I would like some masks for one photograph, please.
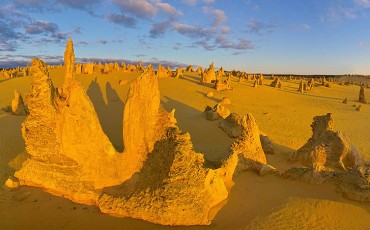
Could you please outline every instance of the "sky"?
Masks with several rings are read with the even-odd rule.
[[[236,69],[252,73],[317,74],[370,74],[370,0],[172,0],[12,0],[0,0],[0,67],[25,66],[32,58],[37,57],[50,64],[61,62],[68,37],[73,39],[76,58],[77,62],[138,61],[175,66],[197,65],[208,67],[213,61],[218,69],[222,66],[226,70]]]

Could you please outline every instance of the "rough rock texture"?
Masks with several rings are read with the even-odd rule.
[[[23,99],[20,93],[16,90],[14,92],[14,99],[12,100],[11,107],[11,112],[16,115],[24,115],[28,114],[28,110],[24,104]]]
[[[233,88],[230,85],[230,81],[228,80],[217,79],[215,82],[215,86],[213,87],[217,90],[215,91],[231,90]]]
[[[167,70],[164,66],[160,65],[158,65],[158,69],[156,73],[156,75],[158,78],[171,77],[172,73],[172,72]]]
[[[207,120],[212,120],[210,121],[217,120],[223,118],[225,118],[230,115],[230,111],[225,107],[222,105],[218,103],[213,108],[209,106],[207,106],[204,112],[205,116]]]
[[[370,202],[370,163],[362,166],[348,170],[348,172],[340,174],[337,180],[338,186],[338,190],[343,194],[345,198],[365,202]]]
[[[213,92],[209,92],[205,95],[208,97],[213,97],[214,95],[214,93]]]
[[[266,164],[266,157],[263,151],[260,140],[260,132],[258,127],[252,114],[249,113],[245,116],[238,116],[238,121],[242,127],[242,133],[231,146],[229,152],[229,158],[226,160],[225,165],[236,164],[234,173],[236,176],[239,172],[251,169],[254,170],[259,171],[262,166]]]
[[[31,75],[33,79],[32,90],[28,97],[30,114],[22,125],[22,134],[25,141],[27,151],[31,157],[24,163],[22,167],[15,175],[19,179],[21,184],[32,185],[42,187],[51,192],[62,195],[76,201],[86,203],[92,203],[97,197],[95,190],[121,181],[120,170],[116,171],[120,157],[102,130],[97,116],[95,112],[94,107],[81,84],[74,79],[74,56],[71,42],[69,40],[65,54],[65,62],[66,68],[65,81],[61,89],[56,90],[49,77],[44,63],[38,59],[32,60]]]
[[[184,69],[180,68],[175,69],[177,70],[171,75],[175,78],[178,78],[183,76],[184,74]]]
[[[243,123],[243,116],[240,115],[235,113],[231,113],[231,114],[219,123],[219,127],[225,132],[227,133],[229,137],[234,138],[238,137],[242,134],[243,130],[242,121]]]
[[[367,104],[367,101],[365,97],[364,86],[361,86],[359,96],[359,102]]]
[[[201,78],[201,83],[213,83],[211,82],[216,80],[215,70],[214,67],[214,63],[212,63],[208,69],[202,73]]]
[[[304,84],[302,79],[299,84],[299,87],[298,92],[303,93],[304,91]]]
[[[282,88],[282,85],[280,80],[277,76],[275,79],[270,85],[271,86],[275,88]]]
[[[316,171],[329,170],[336,170],[340,169],[345,170],[352,167],[356,167],[364,163],[362,156],[343,133],[339,131],[335,132],[333,129],[333,120],[331,114],[329,113],[326,115],[314,117],[314,121],[311,126],[313,134],[306,144],[292,154],[292,160],[298,159],[308,166],[312,168]]]
[[[219,103],[222,105],[230,105],[231,104],[231,100],[227,97],[223,97],[221,101]]]
[[[124,141],[125,151],[118,154],[102,130],[93,105],[82,86],[74,77],[74,57],[72,40],[67,43],[65,55],[65,81],[61,89],[55,89],[48,74],[45,63],[38,59],[32,60],[31,75],[33,79],[32,90],[28,97],[30,113],[23,124],[22,131],[29,157],[15,174],[20,184],[41,187],[51,193],[62,196],[81,203],[97,205],[103,212],[126,217],[138,218],[160,224],[169,225],[205,225],[210,223],[209,214],[210,209],[228,197],[228,193],[225,185],[226,175],[233,175],[236,164],[230,163],[219,170],[205,169],[203,156],[193,150],[189,134],[182,134],[175,124],[174,113],[166,113],[159,108],[160,98],[157,79],[151,69],[147,70],[133,82],[129,90],[124,112]],[[241,144],[241,148],[248,149]]]
[[[275,150],[271,141],[268,137],[269,136],[266,136],[262,134],[260,134],[260,139],[262,147],[266,155],[267,154],[274,154],[275,152]]]
[[[154,150],[148,157],[142,170],[128,181],[116,188],[111,189],[107,189],[99,200],[99,207],[103,212],[123,216],[128,216],[141,219],[160,224],[171,225],[206,225],[210,223],[208,216],[209,210],[227,197],[228,193],[223,180],[217,174],[215,170],[203,168],[204,160],[202,155],[193,151],[189,134],[181,135],[179,130],[175,128],[167,132],[167,138],[156,143]]]

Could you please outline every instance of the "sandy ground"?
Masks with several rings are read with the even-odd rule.
[[[264,85],[256,89],[252,87],[252,82],[238,83],[236,78],[232,80],[233,91],[217,92],[206,86],[199,85],[197,77],[191,73],[180,79],[164,78],[159,80],[162,106],[168,111],[176,109],[175,116],[181,129],[190,133],[196,151],[203,153],[208,161],[218,161],[224,157],[228,147],[234,141],[218,128],[218,121],[208,121],[203,117],[202,112],[206,105],[212,106],[225,96],[229,97],[233,103],[227,107],[233,112],[243,114],[250,113],[254,115],[261,130],[271,138],[277,150],[276,155],[268,155],[268,163],[283,171],[292,166],[286,159],[289,154],[304,144],[311,135],[310,125],[314,116],[323,115],[329,112],[333,114],[336,129],[344,131],[366,158],[370,160],[370,104],[362,106],[361,112],[356,111],[352,105],[359,105],[358,100],[359,86],[340,86],[333,83],[331,88],[319,87],[302,95],[297,92],[299,81],[283,82],[283,89],[277,89],[267,86],[271,81],[266,79]],[[335,186],[328,184],[312,185],[294,181],[288,181],[272,175],[261,177],[252,172],[246,172],[236,178],[228,199],[213,210],[211,214],[214,218],[210,226],[176,227],[176,229],[370,229],[370,205],[343,199],[335,190]],[[8,190],[3,186],[0,190],[0,229],[171,229],[175,227],[161,226],[129,218],[118,218],[102,214],[94,207],[76,204],[66,199],[53,196],[38,189],[29,187],[22,187],[16,190]],[[137,74],[112,73],[108,75],[78,75],[95,107],[104,131],[118,150],[123,150],[122,135],[122,112],[130,82]],[[5,180],[19,167],[26,155],[20,129],[25,116],[13,116],[0,109],[0,184],[4,184]],[[18,78],[7,80],[0,77],[0,107],[9,106],[13,97],[13,90],[17,88],[24,96],[30,88],[30,78]],[[52,83],[57,87],[63,83],[63,69],[51,70]],[[124,86],[117,84],[120,79],[128,79],[128,84]],[[211,90],[216,96],[210,99],[204,95]],[[370,90],[366,89],[366,97],[370,101]],[[348,98],[348,104],[342,104],[343,98]]]

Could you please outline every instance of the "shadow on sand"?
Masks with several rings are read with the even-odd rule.
[[[115,89],[111,85],[108,81],[105,86],[106,92],[107,103],[105,103],[101,89],[98,82],[96,77],[90,84],[88,88],[87,93],[94,106],[98,116],[101,125],[104,132],[113,144],[117,151],[122,152],[124,148],[123,143],[123,114],[124,104],[119,97]]]
[[[191,140],[193,144],[195,151],[204,154],[205,160],[207,166],[219,165],[219,163],[227,156],[227,151],[232,143],[233,143],[234,139],[228,137],[218,126],[219,121],[209,121],[204,117],[203,112],[189,106],[181,102],[165,96],[161,103],[164,109],[169,112],[173,109],[175,109],[175,117],[177,121],[179,128],[184,132],[188,132],[191,136]]]

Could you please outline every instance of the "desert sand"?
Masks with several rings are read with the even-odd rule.
[[[229,80],[232,90],[218,91],[210,83],[200,84],[201,77],[193,71],[184,71],[181,75],[158,77],[158,84],[160,95],[160,107],[169,113],[174,109],[178,127],[184,132],[189,133],[196,153],[202,153],[207,164],[212,168],[224,159],[235,139],[228,136],[219,126],[219,120],[211,121],[205,119],[203,112],[206,106],[213,106],[226,96],[232,103],[224,106],[231,112],[243,115],[252,114],[261,132],[269,137],[275,149],[274,155],[266,154],[266,163],[277,169],[278,173],[261,176],[254,170],[240,172],[227,186],[229,193],[227,199],[211,209],[208,217],[211,221],[210,226],[174,227],[159,225],[141,220],[104,214],[96,206],[80,204],[65,198],[59,197],[31,186],[22,186],[12,189],[3,184],[19,170],[28,157],[21,129],[26,116],[12,114],[5,110],[0,110],[0,184],[3,185],[0,190],[0,226],[5,229],[191,229],[357,229],[370,229],[370,202],[362,202],[346,199],[339,193],[337,187],[329,181],[318,184],[284,178],[278,175],[293,167],[300,166],[301,162],[288,161],[291,154],[303,146],[312,135],[310,126],[314,117],[331,113],[334,121],[334,130],[341,130],[361,154],[365,161],[370,161],[370,104],[359,103],[360,86],[352,84],[347,86],[331,82],[330,87],[320,86],[305,92],[298,91],[300,80],[279,79],[282,87],[271,87],[272,79],[264,78],[262,84],[255,88],[254,81],[246,79],[241,82],[237,76],[231,76]],[[85,74],[81,73],[75,74],[76,81],[81,83],[92,103],[102,129],[117,152],[124,152],[123,113],[131,85],[141,75],[142,71],[124,71],[110,70],[107,66],[102,73]],[[30,92],[32,79],[27,77],[6,78],[0,75],[0,108],[11,106],[15,89],[23,96]],[[55,88],[63,88],[66,76],[64,67],[50,69],[50,77]],[[369,78],[352,79],[357,82],[370,83]],[[370,89],[365,89],[365,97],[370,99]],[[354,108],[362,104],[360,112]],[[206,97],[209,92],[213,93],[214,97]],[[344,77],[338,81],[352,80]],[[347,97],[347,105],[341,102]]]

